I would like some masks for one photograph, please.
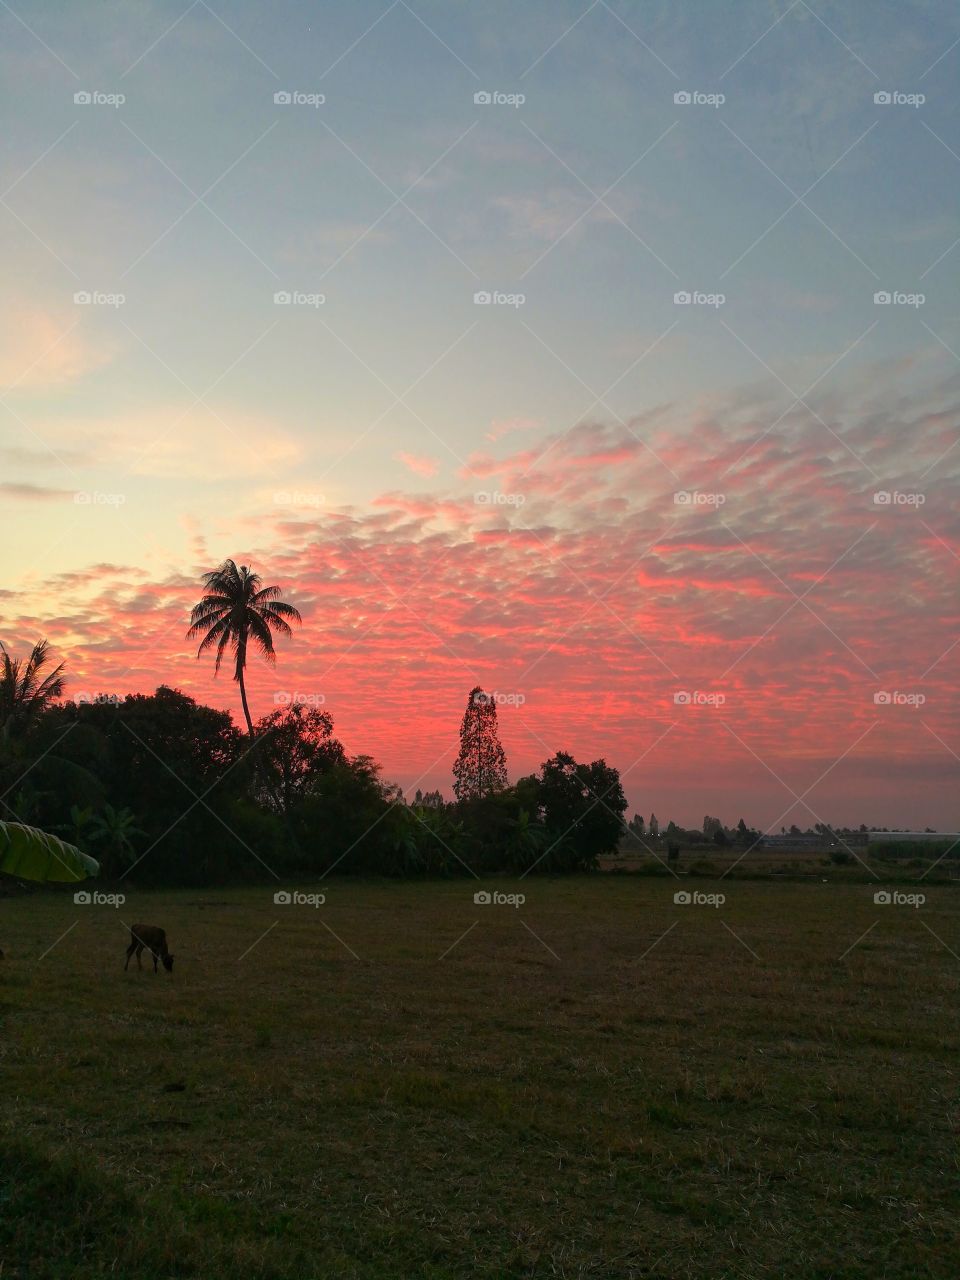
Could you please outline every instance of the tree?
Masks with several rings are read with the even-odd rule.
[[[49,673],[43,674],[53,659],[53,654],[46,639],[36,642],[28,659],[13,659],[0,641],[0,731],[6,739],[13,731],[21,731],[32,726],[47,706],[62,695],[65,681],[63,675],[64,664],[60,663]]]
[[[133,842],[134,837],[141,837],[146,834],[137,826],[134,814],[126,807],[117,809],[107,802],[102,813],[95,816],[91,824],[91,838],[96,841],[102,841],[108,856],[109,869],[116,870],[129,866],[136,858]]]
[[[509,869],[516,871],[523,871],[537,860],[549,840],[549,835],[545,828],[536,823],[526,809],[520,809],[516,817],[510,819],[505,842],[505,852]]]
[[[74,804],[70,806],[69,817],[69,823],[58,825],[57,831],[67,836],[72,844],[79,846],[85,842],[94,814],[92,806],[81,806]]]
[[[64,692],[63,662],[50,669],[54,657],[47,640],[37,641],[27,659],[13,659],[0,643],[0,797],[7,797],[2,806],[26,823],[41,821],[47,826],[64,816],[71,802],[83,806],[102,802],[102,789],[96,777],[69,758],[75,743],[65,739],[63,727],[52,733],[51,722],[65,711],[60,700]]]
[[[616,850],[625,830],[623,815],[627,807],[618,771],[601,759],[588,764],[578,763],[569,753],[559,752],[542,765],[539,778],[534,778],[538,812],[549,834],[548,852],[553,855],[543,870],[563,870],[594,867],[599,856]],[[523,779],[517,790],[526,796],[530,780]]]
[[[121,828],[130,842],[141,840],[149,856],[136,863],[137,882],[200,883],[251,872],[259,866],[251,850],[264,859],[269,856],[267,838],[258,827],[249,836],[235,809],[246,777],[242,765],[245,734],[232,722],[229,712],[201,705],[179,691],[162,686],[152,695],[130,694],[118,705],[100,703],[66,704],[52,708],[44,715],[44,737],[63,742],[59,749],[86,772],[91,770],[102,786],[103,799],[63,796],[52,788],[44,809],[65,823],[68,819],[71,801],[103,811],[108,829],[101,838],[110,843],[108,873],[125,872],[133,861],[120,838]],[[31,782],[47,764],[48,755],[30,774]],[[143,836],[130,826],[130,813],[144,830]],[[114,807],[115,820],[106,815],[104,800]]]
[[[499,739],[495,701],[478,686],[470,692],[460,731],[460,752],[454,767],[454,791],[458,802],[489,795],[506,788],[507,779],[505,754]]]
[[[442,793],[438,790],[428,791],[424,794],[419,787],[417,788],[413,802],[414,807],[430,809],[441,809],[445,807]]]
[[[237,568],[233,560],[228,559],[216,569],[204,575],[205,594],[191,612],[191,624],[186,638],[203,637],[197,653],[197,658],[216,644],[215,673],[219,671],[224,652],[229,648],[235,656],[234,680],[239,684],[243,710],[249,734],[253,736],[254,731],[247,701],[244,677],[249,641],[253,642],[267,661],[273,663],[276,659],[271,631],[288,636],[293,634],[287,620],[303,621],[297,609],[280,599],[281,588],[277,586],[262,587],[260,577],[244,565]]]
[[[307,794],[297,800],[286,822],[292,836],[294,854],[300,866],[315,871],[328,870],[336,864],[342,873],[382,873],[403,874],[414,869],[405,859],[409,849],[404,837],[411,830],[424,831],[411,810],[402,804],[395,788],[380,780],[380,767],[368,756],[358,755],[314,772]]]
[[[328,712],[298,704],[277,710],[257,722],[255,756],[268,804],[278,812],[289,815],[296,802],[314,790],[318,778],[346,760],[344,747],[333,735],[333,720]]]

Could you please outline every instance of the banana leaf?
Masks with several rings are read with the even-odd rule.
[[[0,872],[31,881],[77,882],[99,874],[99,863],[76,847],[43,830],[12,822],[0,821]]]

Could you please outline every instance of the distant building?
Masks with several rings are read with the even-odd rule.
[[[760,844],[761,848],[800,849],[846,849],[865,848],[872,841],[876,833],[864,832],[837,832],[833,833],[813,833],[768,835],[761,837]]]
[[[887,831],[870,831],[868,835],[869,843],[873,844],[894,843],[914,843],[949,842],[960,841],[960,833],[941,832]]]
[[[773,848],[794,849],[827,847],[829,842],[818,834],[805,834],[793,835],[786,834],[782,835],[767,835],[762,837],[760,841],[760,848]]]

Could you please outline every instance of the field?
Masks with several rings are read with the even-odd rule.
[[[927,894],[923,906],[873,904],[873,884],[686,880],[684,890],[726,894],[723,905],[673,903],[674,880],[609,875],[484,886],[527,896],[522,906],[473,904],[474,882],[411,884],[327,881],[323,906],[274,905],[270,889],[131,894],[123,907],[74,905],[71,894],[38,893],[0,899],[0,1000],[4,1102],[0,1140],[0,1277],[147,1280],[175,1277],[424,1277],[698,1277],[955,1277],[960,1257],[957,1124],[960,1065],[960,897],[951,885],[900,886]],[[126,921],[164,925],[176,958],[173,975],[123,970]]]

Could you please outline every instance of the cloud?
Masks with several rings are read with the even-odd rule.
[[[187,395],[183,401],[146,407],[125,414],[75,415],[69,417],[33,417],[32,427],[50,446],[56,459],[71,462],[69,444],[80,437],[86,442],[83,451],[73,450],[73,461],[89,460],[101,466],[109,459],[111,470],[139,476],[207,482],[248,478],[275,482],[274,488],[289,487],[289,468],[303,461],[304,447],[270,417],[212,400],[209,406],[193,404]],[[67,441],[67,453],[60,452],[62,442]]]
[[[491,215],[495,224],[500,223],[508,236],[553,243],[570,234],[579,234],[590,222],[616,222],[615,215],[601,206],[593,207],[595,202],[583,192],[560,187],[551,187],[526,195],[499,195],[490,200]]]
[[[240,555],[303,610],[305,629],[281,647],[276,671],[255,664],[250,674],[251,699],[262,714],[279,687],[322,693],[349,748],[372,752],[405,785],[449,785],[450,756],[467,691],[475,684],[525,696],[524,704],[503,710],[501,726],[513,776],[530,770],[557,748],[618,764],[634,807],[693,823],[709,808],[736,822],[726,807],[735,794],[749,822],[773,823],[806,787],[817,783],[806,801],[823,820],[949,825],[949,792],[890,786],[895,763],[925,761],[929,779],[954,766],[940,740],[960,750],[960,716],[954,686],[960,514],[955,503],[960,447],[943,456],[946,442],[960,438],[960,384],[922,359],[909,367],[869,368],[811,404],[835,428],[839,442],[809,413],[790,414],[775,426],[768,388],[749,388],[694,405],[663,405],[622,425],[587,421],[499,459],[479,459],[485,481],[465,473],[453,488],[384,494],[368,507],[299,512],[295,521],[270,509],[245,529],[242,547],[222,539],[211,558]],[[150,688],[163,679],[215,704],[235,706],[235,689],[196,660],[182,633],[201,586],[178,564],[158,582],[109,563],[39,584],[5,607],[4,634],[24,643],[45,632],[64,649],[76,687]],[[722,695],[721,706],[676,702],[683,691]],[[874,701],[880,692],[924,695],[925,704]],[[903,430],[903,399],[910,401],[909,431]],[[870,472],[848,450],[869,456]]]
[[[109,361],[114,351],[113,344],[91,336],[84,328],[80,316],[48,310],[34,304],[8,299],[0,317],[0,387],[6,394],[14,390],[31,392],[72,382]]]
[[[428,478],[436,475],[439,468],[439,460],[429,457],[415,455],[401,451],[394,454],[394,459],[400,462],[415,474]]]
[[[90,464],[96,459],[90,452],[66,448],[57,448],[56,451],[45,449],[34,449],[18,447],[0,447],[0,461],[7,465],[29,468],[47,468],[55,466],[81,466]]]
[[[494,442],[509,434],[520,432],[529,432],[543,427],[541,420],[533,418],[515,417],[503,419],[495,419],[491,421],[489,430],[486,434],[486,439]]]
[[[41,502],[73,500],[75,491],[57,488],[40,486],[29,483],[4,482],[0,484],[0,496],[26,501]]]

